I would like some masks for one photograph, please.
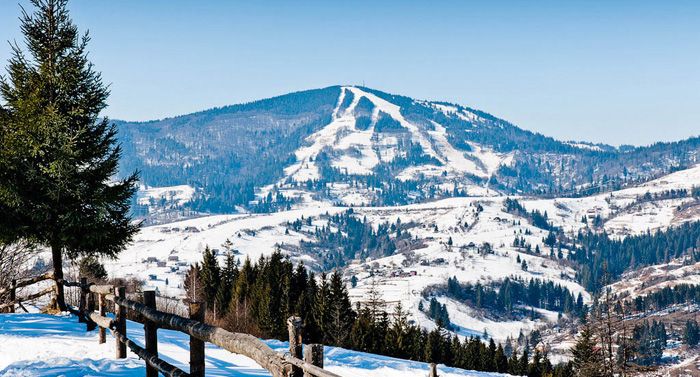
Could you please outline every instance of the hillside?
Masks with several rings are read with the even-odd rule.
[[[563,142],[522,129],[506,121],[472,108],[441,102],[422,101],[356,86],[335,86],[293,93],[268,99],[149,122],[117,122],[123,149],[122,174],[140,169],[143,184],[153,187],[188,185],[195,191],[190,200],[179,204],[183,211],[226,213],[237,211],[269,212],[287,208],[303,201],[318,201],[346,205],[401,205],[448,197],[518,194],[556,196],[580,196],[636,184],[697,163],[700,139],[695,138],[673,143],[660,143],[646,147],[615,147],[577,142]],[[158,212],[162,207],[137,203],[137,213]]]
[[[595,275],[601,263],[579,259],[581,245],[573,245],[563,239],[574,238],[579,231],[604,232],[614,239],[646,235],[648,231],[665,230],[700,220],[700,198],[694,187],[700,186],[700,165],[632,187],[586,197],[545,199],[520,196],[487,196],[446,199],[402,206],[374,207],[346,207],[314,202],[289,210],[265,214],[238,214],[209,216],[144,228],[118,261],[105,263],[110,275],[143,279],[166,296],[179,296],[183,294],[182,277],[189,265],[200,261],[205,246],[213,247],[221,263],[229,251],[242,263],[247,257],[254,261],[278,247],[294,261],[302,261],[314,271],[326,271],[341,266],[353,301],[363,303],[371,289],[378,289],[389,313],[399,303],[409,311],[411,320],[430,330],[436,326],[426,308],[433,296],[446,307],[454,332],[462,337],[478,336],[492,338],[501,342],[517,338],[537,328],[551,332],[545,342],[552,358],[566,358],[573,338],[567,319],[575,317],[575,309],[544,302],[521,302],[508,314],[495,307],[479,307],[466,296],[455,295],[445,290],[450,278],[463,285],[499,288],[507,278],[513,283],[539,281],[559,287],[575,301],[580,293],[583,303],[591,303],[591,285],[598,281],[582,275],[586,270]],[[545,223],[534,221],[533,210],[548,217]],[[560,235],[550,243],[550,235],[555,227]],[[513,201],[517,201],[524,212],[513,211]]]

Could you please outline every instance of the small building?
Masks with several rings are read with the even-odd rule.
[[[168,261],[173,262],[175,262],[179,261],[179,257],[176,255],[171,255],[168,257]]]
[[[166,267],[166,262],[162,261],[159,261],[156,263],[157,267]]]
[[[157,281],[157,275],[153,274],[149,274],[148,276],[149,280],[155,281],[156,279]]]

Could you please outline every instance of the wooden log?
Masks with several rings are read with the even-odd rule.
[[[304,359],[305,363],[321,368],[323,368],[324,349],[322,344],[309,344],[304,347]],[[304,377],[312,377],[314,376],[310,373],[306,371],[304,373]]]
[[[193,336],[190,336],[190,375],[194,377],[204,377],[205,373],[205,343],[201,340]],[[189,319],[199,322],[204,322],[204,318],[206,309],[206,304],[197,302],[189,302]]]
[[[87,325],[87,331],[92,331],[98,326],[95,322],[91,320],[89,314],[90,314],[94,313],[95,309],[95,298],[93,294],[91,293],[86,289],[87,309],[87,311],[88,315],[86,315]]]
[[[283,359],[290,364],[298,367],[302,369],[306,373],[312,376],[321,377],[340,377],[340,376],[329,371],[323,369],[314,365],[307,363],[302,360],[293,357],[290,355],[279,354]]]
[[[17,282],[15,288],[17,289],[32,285],[36,283],[41,281],[53,279],[53,273],[46,273],[41,275],[31,278]],[[11,288],[9,287],[7,288],[0,289],[0,296],[9,292]]]
[[[105,317],[106,313],[105,307],[106,303],[103,294],[98,294],[98,304],[99,316]],[[109,326],[100,325],[98,332],[99,333],[98,340],[99,344],[103,344],[106,343],[106,328],[109,328]],[[95,321],[97,322],[99,326],[99,322]]]
[[[110,294],[114,292],[114,286],[112,285],[90,285],[88,289],[89,289],[90,292],[97,294],[106,295]]]
[[[161,326],[167,326],[172,329],[191,335],[200,340],[214,344],[233,353],[244,355],[254,360],[262,367],[267,370],[275,377],[287,377],[291,369],[291,363],[275,352],[261,340],[249,334],[233,333],[226,330],[175,315],[160,312],[154,309],[145,307],[141,304],[115,295],[107,296],[117,304],[137,312]],[[336,376],[332,374],[319,374],[318,377]],[[303,365],[303,361],[295,358]]]
[[[117,323],[110,318],[99,314],[94,312],[90,312],[92,313],[88,313],[88,318],[99,326],[101,330],[114,328],[116,324]]]
[[[114,311],[115,313],[116,331],[126,337],[126,320],[127,308],[117,303],[115,298],[115,306]],[[116,359],[122,359],[126,358],[126,343],[122,342],[117,338],[116,341]],[[115,297],[119,299],[126,300],[125,287],[115,287]]]
[[[435,363],[431,363],[430,366],[430,370],[429,377],[438,377],[437,368],[437,367]]]
[[[86,310],[86,292],[85,287],[87,284],[87,279],[83,277],[84,278],[80,278],[80,285],[81,291],[80,289],[79,305],[78,310],[81,314],[78,318],[80,323],[86,322],[85,318],[87,317],[85,316]]]
[[[151,355],[158,356],[157,341],[157,325],[152,321],[146,319],[144,322],[145,346],[145,350]],[[147,307],[156,309],[156,296],[155,291],[151,290],[143,292],[143,304]],[[147,365],[146,372],[146,377],[158,377],[158,371],[153,365]]]
[[[13,279],[11,283],[10,292],[10,296],[9,301],[12,305],[9,306],[9,313],[14,313],[15,311],[15,306],[14,304],[16,300],[16,295],[17,283],[16,279]]]
[[[116,340],[127,347],[150,366],[154,368],[159,372],[168,377],[190,377],[187,373],[183,371],[152,354],[150,354],[143,348],[136,344],[118,331],[112,329],[112,333]]]
[[[24,302],[28,301],[33,300],[42,296],[55,292],[55,287],[53,286],[38,292],[30,295],[19,299],[18,302]],[[11,306],[13,306],[16,304],[14,302],[10,302],[5,304],[0,305],[0,310],[3,310]]]
[[[289,347],[290,355],[301,360],[302,356],[302,318],[293,316],[288,318],[287,322],[289,339]],[[290,377],[302,377],[303,373],[301,369],[297,367],[293,367]]]

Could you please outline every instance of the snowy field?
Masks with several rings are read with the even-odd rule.
[[[107,343],[99,345],[97,341],[97,331],[86,333],[84,324],[79,324],[76,317],[68,315],[58,316],[39,314],[0,314],[0,377],[77,377],[98,376],[125,377],[145,375],[145,364],[129,351],[126,359],[114,360],[115,348],[114,340],[109,334]],[[427,377],[429,366],[424,363],[403,360],[326,346],[324,364],[326,369],[341,376],[372,377]],[[206,376],[269,376],[268,372],[247,357],[232,354],[211,344],[206,345]],[[158,330],[159,354],[166,361],[188,372],[188,347],[189,337],[182,333],[168,330]],[[440,375],[449,377],[466,376],[485,377],[502,375],[494,373],[476,372],[438,366]],[[128,321],[127,334],[138,344],[143,346],[143,325]],[[276,351],[285,352],[288,344],[277,341],[267,341],[268,345]]]
[[[387,222],[415,223],[409,232],[423,242],[422,248],[374,260],[353,261],[344,272],[347,280],[354,274],[359,280],[357,287],[350,290],[351,299],[361,302],[373,280],[377,283],[390,312],[399,301],[410,314],[411,319],[429,329],[436,325],[417,309],[424,289],[434,284],[444,284],[449,277],[455,277],[462,283],[487,283],[515,277],[527,280],[533,278],[547,280],[563,285],[575,294],[582,293],[586,302],[590,297],[575,280],[575,270],[549,258],[550,249],[542,243],[547,231],[534,227],[527,219],[504,212],[505,196],[488,196],[453,198],[411,205],[390,207],[353,207],[357,216],[366,218],[374,226]],[[143,228],[134,241],[115,261],[106,261],[107,270],[113,277],[134,277],[145,280],[148,286],[159,289],[161,296],[180,296],[182,276],[190,264],[201,261],[201,253],[207,245],[223,254],[223,244],[229,239],[239,261],[248,257],[255,261],[262,255],[270,255],[277,244],[295,247],[302,241],[312,241],[313,228],[327,225],[324,215],[338,213],[349,209],[320,202],[308,201],[289,211],[266,214],[243,214],[210,216]],[[536,199],[524,197],[518,198],[527,210],[546,211],[551,221],[570,235],[590,225],[594,216],[601,216],[605,231],[617,238],[700,219],[696,198],[685,198],[638,202],[638,198],[647,193],[660,193],[668,190],[700,186],[700,165],[633,187],[608,193],[579,198]],[[556,321],[556,312],[542,312],[542,318],[534,321],[492,321],[459,302],[446,301],[449,313],[461,336],[488,334],[499,341]],[[534,250],[538,245],[542,254],[528,253],[512,245],[515,236],[524,238]],[[291,253],[290,259],[303,262],[311,268],[318,269],[318,262],[307,254]],[[362,192],[351,192],[351,187],[338,185],[332,189],[348,192],[348,201],[362,203]],[[300,232],[288,228],[287,224],[303,217],[313,219],[310,226],[304,225]],[[483,256],[477,249],[488,242],[494,252]],[[683,280],[693,279],[685,268],[675,271]],[[527,261],[527,271],[521,268],[518,259]],[[587,224],[581,221],[582,216],[588,218]],[[454,246],[446,245],[451,237]]]

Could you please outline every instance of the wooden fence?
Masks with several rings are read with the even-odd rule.
[[[125,288],[108,285],[94,285],[83,278],[78,282],[59,281],[66,287],[75,287],[80,289],[80,298],[78,308],[70,308],[80,321],[86,323],[88,332],[99,327],[98,343],[105,343],[107,329],[114,336],[116,348],[116,358],[126,358],[127,347],[135,354],[146,362],[146,377],[157,376],[159,372],[166,376],[184,376],[203,377],[205,373],[205,343],[212,343],[230,352],[247,356],[276,377],[341,377],[323,369],[323,345],[318,344],[302,345],[302,327],[301,318],[291,316],[288,321],[289,337],[289,353],[275,352],[266,344],[252,335],[232,332],[204,323],[205,304],[194,302],[189,303],[189,318],[156,310],[156,296],[154,291],[144,291],[142,303],[127,299]],[[190,336],[190,349],[189,374],[159,358],[157,329],[177,330]],[[9,294],[9,302],[0,306],[0,311],[14,312],[15,305],[56,291],[54,286],[20,299],[16,297],[17,289],[54,278],[51,274],[47,274],[20,282],[13,281],[11,287],[0,290],[0,297]],[[144,324],[145,341],[143,348],[127,337],[127,309],[136,315],[136,322]],[[115,318],[106,317],[110,306]]]

